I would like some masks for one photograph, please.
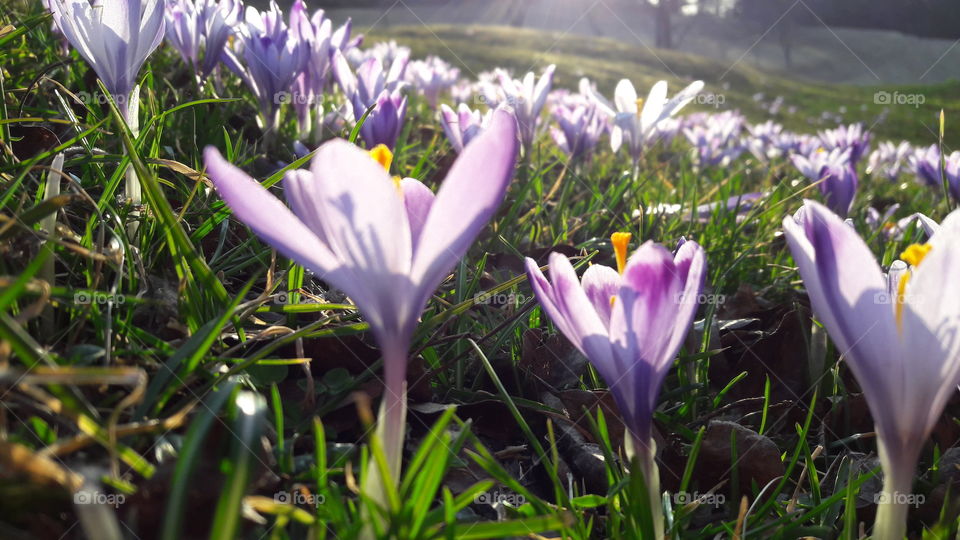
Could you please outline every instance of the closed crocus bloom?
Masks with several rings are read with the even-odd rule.
[[[238,23],[244,7],[240,0],[168,0],[166,11],[166,35],[169,42],[191,66],[199,81],[205,79],[220,62],[228,39]]]
[[[960,265],[960,212],[951,213],[925,244],[909,246],[901,256],[903,262],[892,265],[889,276],[885,276],[864,241],[836,215],[816,202],[806,201],[802,225],[790,217],[783,221],[786,236],[813,308],[861,386],[876,425],[879,455],[884,473],[884,487],[872,537],[881,540],[903,540],[905,531],[908,499],[919,455],[934,425],[960,380],[960,285],[955,272]]]
[[[432,108],[436,108],[440,94],[454,85],[459,77],[459,70],[438,57],[431,56],[426,59],[410,62],[406,71],[407,81],[421,94],[425,97]]]
[[[162,0],[97,0],[93,4],[88,0],[50,0],[54,22],[69,42],[91,66],[123,112],[128,110],[127,104],[138,73],[147,58],[159,45],[164,35],[164,5]]]
[[[112,97],[132,133],[136,136],[139,132],[139,87],[135,88],[136,77],[147,58],[159,45],[164,35],[164,6],[162,0],[97,0],[92,4],[87,0],[51,0],[50,5],[55,23],[69,42],[92,67]],[[142,200],[140,183],[132,167],[127,169],[124,189],[126,198],[136,207]],[[138,227],[134,220],[127,227],[131,235]]]
[[[618,269],[600,265],[591,265],[579,280],[566,256],[554,253],[549,258],[550,281],[546,278],[532,259],[526,259],[527,274],[534,292],[543,310],[573,345],[587,357],[607,383],[629,431],[628,450],[646,480],[658,538],[663,537],[663,522],[652,432],[652,419],[661,386],[693,321],[706,270],[706,255],[696,242],[687,241],[680,245],[675,256],[662,245],[646,242],[628,260],[626,255],[630,234],[616,233],[612,238]]]
[[[269,10],[260,11],[252,7],[247,7],[245,13],[245,22],[240,29],[236,45],[242,49],[243,66],[240,74],[259,102],[261,127],[269,133],[276,127],[279,120],[280,105],[288,100],[288,91],[295,79],[302,71],[308,56],[308,46],[283,22],[283,14],[275,1],[271,1]]]
[[[431,295],[461,258],[498,207],[512,178],[516,154],[516,121],[508,111],[496,111],[488,129],[457,158],[436,196],[418,180],[392,178],[387,170],[393,155],[382,145],[369,153],[341,139],[320,146],[309,170],[291,171],[283,181],[290,209],[243,172],[225,161],[216,149],[206,148],[205,158],[208,175],[236,217],[274,248],[350,296],[368,322],[384,356],[385,390],[378,427],[393,481],[399,478],[405,414],[405,378],[408,348],[420,315]],[[382,502],[383,493],[369,493]]]
[[[538,80],[533,72],[528,72],[522,80],[515,80],[503,71],[498,72],[500,87],[507,103],[515,109],[519,126],[521,141],[525,152],[529,152],[538,131],[541,113],[551,89],[556,65],[551,64],[544,71]]]
[[[489,123],[490,113],[482,116],[479,110],[471,110],[465,103],[461,103],[455,111],[444,103],[440,105],[441,113],[440,117],[441,125],[453,149],[459,153],[474,138],[482,132],[485,126]]]
[[[588,161],[600,137],[605,131],[607,126],[595,103],[569,105],[561,103],[554,108],[553,113],[559,127],[551,129],[551,134],[558,147],[573,161],[583,159]]]
[[[852,208],[858,187],[858,177],[853,164],[850,160],[850,149],[837,148],[828,152],[820,147],[808,156],[797,154],[792,155],[791,159],[796,168],[808,179],[813,182],[819,182],[817,186],[831,210],[845,217]]]
[[[368,108],[372,107],[361,128],[360,135],[369,148],[382,144],[393,150],[401,131],[406,112],[407,98],[401,93],[404,83],[403,77],[408,61],[408,52],[402,50],[391,62],[389,69],[385,69],[382,60],[374,55],[363,61],[354,74],[345,56],[335,50],[332,69],[334,76],[347,98],[354,122],[358,122]]]

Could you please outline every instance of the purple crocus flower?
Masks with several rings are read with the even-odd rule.
[[[217,150],[209,146],[204,154],[208,175],[233,213],[271,246],[347,294],[367,320],[384,356],[385,392],[378,427],[393,480],[398,479],[405,421],[405,377],[409,345],[419,317],[431,295],[465,253],[501,203],[513,174],[516,155],[516,120],[506,111],[496,111],[489,127],[456,160],[437,194],[415,179],[393,179],[387,170],[393,154],[382,145],[369,153],[339,139],[320,146],[309,170],[290,171],[283,181],[290,209],[243,172],[225,161]]]
[[[135,87],[135,80],[138,72],[148,57],[163,40],[165,22],[162,0],[97,0],[92,4],[87,0],[52,0],[51,5],[54,22],[68,41],[92,67],[110,94],[131,131],[136,136],[139,132],[139,87]],[[135,206],[140,205],[142,199],[140,183],[132,167],[127,169],[124,189],[126,198]],[[134,221],[127,229],[131,234],[137,229]]]
[[[857,174],[849,158],[851,149],[837,148],[829,152],[819,149],[808,156],[797,154],[791,156],[792,162],[807,179],[813,182],[819,182],[818,187],[825,198],[827,205],[837,213],[845,217],[852,208],[858,185]]]
[[[744,148],[740,141],[739,137],[744,121],[743,116],[733,110],[724,113],[705,116],[703,122],[689,126],[683,129],[684,135],[694,148],[693,155],[699,167],[720,165],[725,166],[735,159],[743,152]]]
[[[692,323],[706,272],[706,255],[696,242],[686,241],[678,249],[676,256],[662,246],[649,242],[643,244],[627,261],[626,257],[630,234],[617,232],[612,238],[619,270],[596,264],[589,267],[580,281],[566,256],[556,253],[551,254],[549,260],[550,281],[544,276],[535,261],[526,258],[528,279],[543,310],[572,344],[587,357],[607,383],[628,429],[628,453],[637,460],[647,482],[658,538],[663,536],[663,523],[652,433],[652,419],[662,383],[673,362]]]
[[[455,111],[445,104],[441,104],[441,125],[451,145],[456,152],[462,152],[463,148],[474,138],[482,132],[489,123],[491,111],[482,116],[479,110],[472,110],[462,102]]]
[[[147,58],[161,42],[164,34],[164,6],[162,0],[96,0],[93,4],[88,0],[52,0],[51,5],[54,22],[69,42],[90,65],[104,84],[125,116],[137,106],[130,107],[131,95],[137,74]],[[126,118],[129,123],[134,123],[131,118]]]
[[[902,263],[885,277],[865,242],[835,214],[816,202],[808,201],[802,226],[789,217],[783,223],[787,241],[808,293],[814,313],[823,324],[860,385],[876,425],[879,455],[884,473],[884,485],[872,538],[883,540],[902,540],[905,535],[907,508],[906,495],[910,493],[919,454],[949,398],[956,392],[960,377],[960,315],[960,281],[954,277],[960,261],[960,213],[952,212],[925,245],[910,245],[901,255]]]
[[[747,126],[751,136],[744,140],[748,150],[758,159],[764,162],[768,162],[780,158],[797,150],[799,143],[796,134],[784,130],[782,125],[772,121],[768,121],[764,123]]]
[[[528,72],[522,80],[515,80],[502,70],[498,72],[500,87],[505,97],[506,102],[516,111],[522,145],[527,154],[531,151],[533,142],[536,137],[540,121],[540,115],[552,86],[555,69],[555,65],[551,64],[546,68],[538,80],[533,72]]]
[[[245,23],[240,27],[239,38],[236,43],[241,48],[244,67],[238,74],[244,79],[259,103],[261,128],[269,132],[275,128],[279,121],[280,105],[289,100],[288,90],[303,69],[308,56],[308,50],[283,20],[283,14],[275,1],[271,0],[269,10],[262,12],[252,7],[247,7],[245,14]]]
[[[244,6],[240,0],[167,0],[165,19],[166,19],[166,39],[180,54],[183,59],[191,66],[199,81],[204,80],[220,62],[228,39],[239,22]]]
[[[932,187],[939,187],[941,184],[940,163],[941,159],[939,147],[935,144],[924,148],[919,148],[915,149],[913,154],[908,158],[908,162],[911,168],[919,180],[926,185]]]
[[[409,57],[402,53],[393,60],[389,70],[384,70],[384,66],[380,59],[371,57],[364,61],[354,74],[346,59],[339,51],[334,51],[333,72],[351,107],[351,115],[354,122],[358,122],[368,108],[374,106],[361,127],[360,135],[369,147],[383,144],[393,150],[402,128],[406,110],[406,98],[401,91],[404,84],[403,77]]]
[[[849,161],[855,166],[859,161],[863,154],[869,149],[871,136],[869,132],[864,131],[862,124],[853,124],[848,126],[840,126],[836,129],[820,131],[819,136],[821,141],[821,145],[827,150],[832,150],[836,149],[845,150],[850,149]]]
[[[295,78],[291,87],[291,101],[296,112],[300,134],[308,138],[315,128],[314,113],[318,116],[323,113],[321,108],[323,92],[328,79],[332,55],[331,47],[332,37],[332,22],[326,18],[323,10],[317,10],[313,15],[308,17],[306,5],[303,0],[296,0],[291,8],[290,19],[291,32],[295,40],[299,41],[305,52],[306,58],[303,69]]]
[[[671,99],[667,100],[667,81],[659,81],[651,89],[646,100],[638,98],[634,85],[629,80],[625,79],[619,82],[615,90],[614,108],[608,106],[607,112],[615,119],[611,134],[611,148],[616,153],[621,146],[625,146],[635,165],[639,160],[646,146],[654,139],[657,125],[663,120],[672,116],[696,97],[703,87],[703,81],[695,81],[681,91]],[[597,99],[599,104],[604,105],[604,100]]]
[[[553,108],[553,115],[560,128],[551,128],[551,134],[558,147],[573,161],[577,161],[581,159],[589,160],[601,136],[605,131],[607,126],[602,115],[595,103],[572,105],[561,103]]]
[[[908,142],[903,141],[896,145],[889,141],[884,141],[878,144],[878,148],[869,155],[866,172],[869,174],[881,174],[891,181],[895,181],[898,177],[903,164],[906,162],[913,151],[913,147]]]
[[[440,94],[455,85],[459,77],[460,71],[445,61],[435,56],[431,56],[423,60],[418,60],[410,62],[407,67],[406,74],[407,81],[421,94],[425,97],[432,108],[436,109]]]

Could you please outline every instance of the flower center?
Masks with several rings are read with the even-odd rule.
[[[903,303],[906,287],[912,274],[912,269],[918,267],[923,260],[932,249],[932,245],[928,244],[913,244],[907,247],[900,255],[900,259],[907,263],[911,266],[911,270],[905,271],[899,281],[897,289],[897,296],[895,300],[895,313],[898,329],[902,330]]]
[[[634,102],[636,103],[637,111],[637,115],[639,116],[642,114],[644,102],[644,98],[639,98]]]
[[[369,151],[369,155],[385,169],[389,173],[393,158],[393,152],[388,147],[383,144],[379,144]],[[393,176],[392,178],[397,190],[402,194],[401,179],[399,176]]]

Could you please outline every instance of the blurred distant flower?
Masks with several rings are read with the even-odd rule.
[[[409,63],[406,72],[407,81],[420,93],[425,97],[432,108],[436,108],[440,94],[454,85],[459,78],[460,70],[434,55],[423,60],[416,60]]]
[[[290,17],[290,29],[293,39],[298,41],[304,52],[305,58],[303,69],[297,74],[291,85],[291,102],[296,113],[301,136],[309,137],[316,127],[315,116],[322,115],[322,103],[324,90],[328,79],[332,57],[332,22],[326,18],[323,10],[316,10],[313,15],[308,17],[306,5],[303,0],[296,0],[291,8]]]
[[[246,174],[224,160],[216,149],[209,147],[204,152],[208,176],[235,215],[266,242],[351,298],[367,321],[384,357],[385,388],[378,429],[393,481],[399,480],[406,411],[405,382],[408,350],[419,317],[431,295],[465,253],[501,203],[514,171],[516,152],[516,122],[508,112],[495,112],[489,129],[468,146],[452,166],[437,195],[416,179],[391,178],[388,170],[393,154],[382,145],[367,153],[341,139],[329,142],[318,148],[310,169],[289,171],[283,181],[291,210]],[[367,478],[364,486],[374,490],[383,486]],[[383,492],[368,493],[377,502],[385,502]]]
[[[627,260],[628,233],[617,233],[612,236],[618,270],[599,264],[591,265],[579,280],[567,257],[553,252],[549,259],[550,281],[545,277],[533,259],[525,259],[528,279],[543,310],[569,341],[590,361],[606,382],[616,402],[627,431],[628,455],[637,462],[647,483],[658,539],[663,535],[663,520],[652,430],[652,422],[661,386],[691,326],[706,273],[705,251],[696,242],[686,241],[680,246],[675,256],[661,245],[646,242]]]
[[[782,125],[771,121],[763,123],[746,126],[750,135],[745,142],[748,150],[759,160],[765,162],[781,158],[796,150],[800,146],[796,134],[784,130]]]
[[[849,157],[850,163],[855,167],[860,159],[869,148],[871,138],[869,132],[865,132],[861,124],[852,124],[848,126],[840,126],[835,129],[820,131],[819,135],[821,141],[822,147],[828,150],[840,149],[841,150],[850,150]]]
[[[634,211],[633,217],[638,218],[644,215],[654,215],[677,216],[686,221],[696,221],[702,223],[706,223],[713,219],[717,213],[721,216],[729,212],[736,212],[735,220],[738,224],[743,221],[758,202],[769,194],[765,192],[754,192],[730,196],[726,200],[700,204],[696,207],[694,212],[684,210],[682,204],[671,204],[663,203],[647,206],[643,213],[639,209]]]
[[[819,149],[806,156],[799,154],[792,155],[791,160],[798,170],[811,182],[819,182],[818,187],[825,199],[826,203],[833,211],[842,216],[846,217],[853,205],[858,185],[857,174],[849,158],[851,149],[837,148],[829,152]]]
[[[706,116],[703,122],[683,129],[683,133],[694,149],[694,155],[697,163],[700,167],[721,165],[725,166],[740,155],[744,150],[739,137],[744,121],[743,116],[734,111],[728,111],[723,113]]]
[[[370,59],[375,59],[385,66],[395,64],[397,60],[401,60],[405,64],[411,56],[411,48],[399,45],[395,40],[377,42],[367,49],[352,48],[342,51],[351,66],[358,67]]]
[[[488,111],[487,115],[481,115],[480,110],[472,110],[462,102],[455,111],[445,104],[441,104],[441,125],[451,145],[456,152],[462,152],[463,148],[473,139],[482,132],[489,123],[492,112]]]
[[[866,172],[869,174],[880,174],[892,181],[896,180],[905,161],[906,163],[914,149],[908,142],[904,141],[896,145],[889,141],[882,141],[878,146],[869,156]]]
[[[352,120],[357,123],[369,107],[374,106],[362,125],[360,134],[369,148],[382,144],[393,150],[402,129],[405,117],[407,101],[401,90],[404,84],[403,76],[409,58],[405,53],[393,59],[387,72],[382,61],[375,57],[370,57],[361,64],[354,73],[346,59],[340,52],[335,51],[333,63],[333,72],[351,107]]]
[[[601,136],[607,127],[602,114],[594,103],[571,106],[559,104],[553,108],[553,115],[560,128],[551,128],[551,134],[558,147],[573,161],[589,159]]]
[[[923,148],[916,148],[913,153],[908,159],[908,163],[913,171],[922,182],[927,185],[935,188],[941,186],[941,175],[940,170],[941,154],[938,146],[936,144]]]
[[[651,141],[656,132],[656,126],[663,120],[670,117],[695,98],[703,87],[703,81],[696,81],[688,86],[671,99],[667,100],[667,81],[660,81],[652,87],[646,100],[639,99],[632,83],[625,79],[619,82],[616,88],[613,109],[606,103],[606,112],[615,119],[611,135],[611,147],[615,153],[624,144],[636,165],[647,143]],[[598,99],[603,111],[605,100]]]
[[[239,48],[243,61],[243,66],[235,66],[258,101],[260,109],[260,124],[265,131],[270,132],[275,128],[279,120],[280,106],[289,100],[289,90],[295,79],[302,71],[309,54],[307,49],[283,20],[283,14],[275,1],[271,0],[269,10],[262,12],[253,7],[247,7],[245,13],[245,24],[241,25],[235,45]]]
[[[199,80],[205,79],[220,62],[228,39],[239,22],[244,6],[241,0],[167,0],[165,16],[166,20],[166,39],[191,67]]]
[[[498,74],[500,86],[506,101],[516,112],[521,140],[525,152],[530,152],[532,145],[537,133],[540,120],[540,115],[552,86],[555,66],[551,64],[543,72],[538,80],[533,72],[528,72],[522,80],[515,80],[502,70]]]
[[[786,238],[810,298],[812,308],[860,385],[875,423],[879,455],[884,474],[884,483],[872,538],[883,540],[902,540],[905,534],[908,505],[918,458],[948,399],[956,392],[960,377],[960,307],[960,280],[956,280],[956,269],[960,263],[960,212],[952,212],[927,243],[910,245],[885,277],[866,243],[837,216],[818,203],[806,201],[807,214],[800,226],[790,217],[783,221]]]

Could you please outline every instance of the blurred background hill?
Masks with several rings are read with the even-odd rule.
[[[795,77],[821,82],[863,84],[931,84],[960,78],[960,3],[956,0],[891,1],[885,0],[327,0],[313,0],[310,7],[324,7],[336,21],[352,17],[360,32],[399,26],[434,25],[492,25],[544,30],[566,34],[609,38],[653,49],[667,49],[704,56],[732,67],[744,63],[762,69],[786,72]]]

